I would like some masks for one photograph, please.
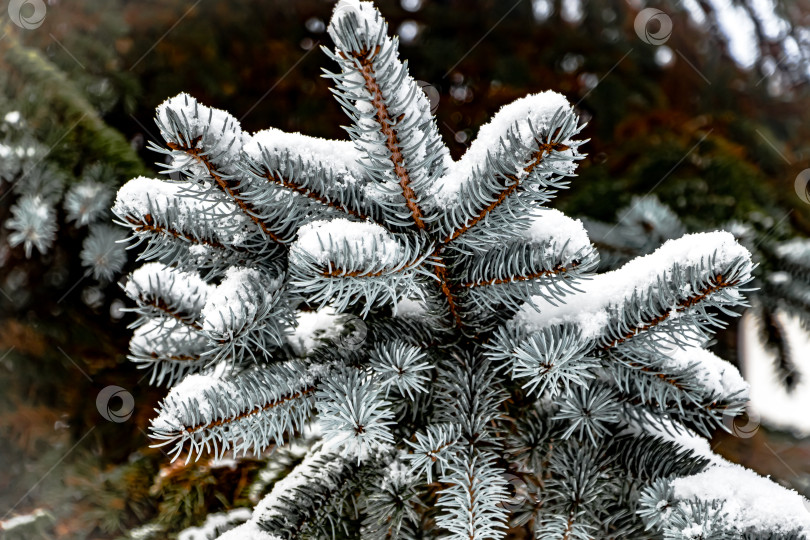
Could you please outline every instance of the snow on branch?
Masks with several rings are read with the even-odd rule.
[[[527,229],[519,231],[514,239],[507,239],[483,252],[475,252],[459,261],[460,287],[466,290],[462,299],[469,309],[492,310],[500,305],[513,305],[531,301],[533,296],[541,296],[551,303],[563,303],[565,295],[577,290],[579,278],[594,270],[598,262],[598,255],[591,245],[581,222],[567,217],[557,210],[543,209],[534,213]]]
[[[639,337],[643,339],[660,328],[671,331],[673,326],[681,331],[692,325],[698,329],[722,325],[721,321],[707,310],[713,308],[727,315],[735,315],[731,308],[745,303],[740,290],[751,278],[752,265],[748,251],[736,242],[731,234],[723,232],[690,234],[666,243],[652,254],[635,259],[618,270],[595,276],[576,285],[582,293],[576,303],[555,305],[545,298],[534,296],[530,305],[524,306],[514,318],[514,323],[529,332],[559,324],[570,323],[579,328],[584,339],[593,339],[598,349],[608,350]],[[657,335],[644,341],[645,345],[655,347],[662,342]]]
[[[183,173],[194,181],[218,190],[239,209],[242,215],[252,222],[265,236],[278,243],[286,241],[281,232],[284,228],[268,219],[256,205],[243,194],[247,182],[238,178],[242,169],[242,148],[249,139],[249,135],[243,133],[238,121],[229,113],[203,105],[187,94],[182,93],[158,106],[156,121],[169,149],[154,145],[152,149],[169,155],[171,162],[165,173]]]
[[[282,281],[279,277],[265,273],[257,269],[232,266],[226,272],[222,282],[211,291],[201,312],[202,318],[201,329],[215,346],[211,353],[215,359],[226,358],[234,359],[248,357],[259,360],[265,355],[269,356],[271,347],[283,344],[286,327],[294,322],[288,306],[283,297]]]
[[[408,72],[407,65],[399,60],[397,39],[388,37],[387,24],[372,3],[355,0],[341,0],[336,6],[328,30],[336,45],[335,53],[327,52],[341,67],[341,73],[326,75],[335,81],[335,95],[354,124],[348,131],[357,148],[363,155],[363,165],[374,180],[379,199],[386,209],[385,219],[390,225],[403,226],[414,224],[424,230],[427,221],[436,218],[425,214],[422,204],[428,191],[439,176],[443,175],[449,159],[448,150],[441,139],[426,96]]]
[[[250,521],[220,537],[221,540],[278,540],[289,537],[293,531],[302,537],[311,538],[329,538],[337,531],[345,532],[344,525],[337,521],[344,516],[344,508],[352,508],[359,504],[353,492],[369,490],[380,477],[376,470],[381,465],[376,461],[366,466],[358,467],[350,460],[317,444],[300,463],[287,475],[276,483],[270,493],[259,502]]]
[[[211,347],[209,340],[199,331],[179,321],[169,321],[165,322],[152,319],[136,329],[130,341],[130,352],[129,359],[141,369],[151,370],[150,384],[171,386],[188,374],[202,371],[212,363],[207,354]]]
[[[810,514],[807,501],[795,491],[789,490],[739,465],[727,462],[709,465],[705,470],[695,474],[662,480],[645,490],[641,497],[642,511],[651,525],[663,530],[665,535],[674,533],[701,534],[708,538],[805,538],[810,534]],[[663,513],[652,511],[655,509],[667,509]]]
[[[367,313],[373,306],[387,302],[396,302],[402,294],[417,289],[414,280],[418,275],[429,275],[422,264],[430,252],[425,239],[414,235],[392,234],[377,224],[354,222],[344,219],[336,219],[329,221],[317,221],[301,227],[296,242],[291,246],[290,261],[293,283],[314,302],[323,304],[330,302],[340,311],[362,299],[366,302],[363,312]]]
[[[188,528],[180,532],[178,536],[178,540],[213,540],[219,537],[223,533],[249,520],[252,515],[252,511],[248,508],[237,508],[227,512],[211,514],[206,517],[205,521],[201,526]]]
[[[516,211],[516,206],[536,207],[549,201],[558,190],[567,186],[566,177],[573,176],[577,160],[582,158],[577,148],[586,141],[573,140],[584,126],[578,126],[578,120],[568,101],[559,94],[550,91],[524,97],[505,106],[480,130],[477,138],[459,161],[452,163],[447,174],[440,179],[432,196],[437,207],[445,208],[436,230],[444,245],[461,239],[461,243],[469,249],[497,242],[500,222],[517,220],[518,228],[526,217],[525,211]]]
[[[170,182],[142,177],[138,177],[128,182],[119,189],[112,211],[118,217],[118,223],[132,230],[134,243],[130,247],[135,247],[146,241],[146,247],[139,255],[140,259],[158,259],[166,263],[198,269],[209,268],[215,271],[240,261],[246,264],[272,264],[269,260],[277,253],[272,245],[259,245],[251,241],[253,234],[249,221],[232,205],[191,182]]]
[[[211,287],[196,274],[182,271],[158,262],[154,262],[143,265],[131,274],[124,288],[127,295],[138,304],[137,310],[141,314],[143,323],[150,318],[170,318],[197,329],[201,328],[199,321],[202,309],[207,300]]]
[[[140,258],[160,261],[135,272],[126,288],[139,314],[129,356],[158,383],[179,381],[160,405],[151,435],[177,455],[261,453],[315,426],[317,433],[295,457],[275,459],[254,494],[273,488],[246,523],[224,534],[225,539],[446,537],[460,539],[504,538],[510,526],[537,538],[760,538],[772,532],[791,540],[807,533],[800,498],[748,473],[734,473],[696,434],[707,433],[744,408],[748,388],[734,368],[705,349],[713,331],[741,307],[753,267],[749,253],[726,232],[687,235],[610,273],[594,275],[600,258],[581,223],[543,206],[568,184],[581,157],[580,119],[565,98],[551,91],[532,95],[501,108],[460,161],[453,163],[440,137],[426,97],[410,75],[380,14],[368,1],[340,0],[329,25],[338,73],[329,73],[338,102],[350,118],[349,141],[328,141],[272,129],[246,135],[234,117],[181,94],[158,108],[158,124],[167,143],[168,172],[183,174],[187,181],[133,180],[118,191],[113,213],[146,248]],[[771,274],[768,287],[794,291],[785,298],[797,306],[810,298],[806,245],[776,246],[786,272]],[[650,223],[659,240],[681,230],[679,221],[650,197],[622,213],[636,237]],[[638,241],[602,229],[606,248],[652,250],[650,237]],[[789,512],[789,525],[779,525],[775,508],[754,498],[759,491]],[[47,240],[38,228],[26,236],[31,248]],[[511,497],[508,484],[520,491],[520,500]],[[290,475],[281,474],[303,457]]]
[[[373,197],[374,193],[364,168],[359,165],[363,157],[351,141],[332,141],[295,133],[288,133],[272,128],[257,132],[247,144],[244,150],[250,164],[250,172],[256,180],[244,194],[258,206],[265,207],[271,202],[277,206],[286,207],[289,212],[303,215],[308,210],[321,214],[330,209],[345,213],[360,219],[382,220],[383,211]]]
[[[200,158],[204,157],[208,163],[228,173],[236,172],[233,166],[239,161],[239,154],[248,136],[243,132],[237,119],[227,112],[200,104],[196,99],[185,93],[181,93],[167,100],[157,107],[156,121],[161,134],[172,151],[170,155],[174,158],[173,169],[178,171],[185,167],[197,167],[198,172],[202,174],[210,172],[209,168]]]
[[[187,462],[196,454],[198,458],[205,451],[221,456],[231,449],[235,455],[251,453],[257,455],[271,444],[282,445],[287,437],[300,430],[315,411],[314,393],[316,381],[323,370],[316,366],[308,369],[302,362],[292,360],[262,368],[251,368],[240,373],[219,375],[192,374],[188,376],[171,390],[159,407],[159,414],[152,422],[150,428],[152,437],[160,442],[156,446],[172,445],[175,460],[184,450],[188,451]]]

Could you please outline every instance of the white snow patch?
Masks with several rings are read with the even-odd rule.
[[[192,314],[198,313],[205,303],[211,288],[199,275],[190,272],[182,271],[158,262],[151,262],[143,265],[132,273],[125,287],[125,292],[132,298],[138,298],[143,291],[148,294],[160,290],[163,297],[168,299],[181,311]],[[160,283],[160,289],[156,288]]]
[[[4,117],[4,121],[9,124],[15,125],[21,121],[21,115],[19,111],[11,111],[6,113]]]
[[[269,533],[259,528],[258,523],[252,520],[226,532],[222,535],[218,537],[218,540],[284,540],[280,537]]]
[[[547,243],[552,244],[555,250],[565,246],[561,253],[549,253],[548,255],[561,258],[563,264],[568,264],[578,254],[591,245],[584,224],[580,220],[571,218],[557,210],[544,208],[536,211],[531,217],[531,226],[526,231],[522,231],[522,237],[534,243],[543,244]]]
[[[393,237],[380,225],[367,222],[356,222],[343,218],[338,218],[330,221],[317,221],[309,223],[299,229],[297,239],[291,247],[290,256],[293,261],[304,261],[307,255],[324,265],[331,261],[336,252],[350,252],[355,260],[365,260],[370,265],[375,263],[384,266],[391,266],[401,261],[402,249]]]
[[[200,104],[197,100],[186,93],[181,93],[176,96],[168,99],[158,106],[156,111],[162,134],[169,142],[178,140],[177,133],[163,130],[171,125],[169,121],[169,109],[180,117],[180,125],[189,127],[189,135],[191,139],[202,137],[201,141],[196,144],[196,148],[202,148],[209,154],[215,157],[218,164],[224,165],[238,159],[243,146],[247,139],[247,135],[243,133],[238,120],[229,113],[225,111]],[[182,140],[182,144],[188,144],[193,141]]]
[[[220,284],[209,293],[208,299],[202,310],[202,315],[204,319],[203,327],[206,331],[221,333],[226,332],[230,329],[239,329],[257,317],[261,298],[269,290],[275,290],[279,284],[279,279],[268,280],[258,271],[254,269],[237,267],[231,267],[225,272],[225,277]]]
[[[315,348],[319,343],[318,338],[330,338],[338,336],[341,328],[338,323],[339,315],[332,307],[326,306],[316,311],[308,312],[299,312],[297,316],[297,325],[287,339],[289,343],[299,356],[305,356]]]
[[[571,106],[564,96],[551,90],[523,97],[504,106],[493,116],[490,122],[481,127],[475,140],[459,161],[450,164],[447,174],[437,182],[438,186],[434,195],[438,205],[456,205],[465,203],[457,196],[464,184],[475,181],[475,172],[485,166],[488,153],[497,152],[501,147],[500,140],[505,137],[510,130],[526,146],[534,145],[534,135],[529,127],[530,123],[535,130],[541,130],[546,127],[559,109],[569,111]]]
[[[171,211],[176,212],[172,226],[180,229],[184,229],[198,223],[203,215],[207,220],[217,222],[217,235],[225,243],[239,243],[244,234],[244,228],[251,225],[248,218],[239,212],[236,206],[222,199],[218,202],[212,201],[206,192],[207,201],[200,198],[205,188],[191,182],[172,182],[144,177],[137,177],[129,181],[119,189],[112,210],[119,217],[131,216],[141,220],[146,214],[156,213],[162,216]]]
[[[358,30],[361,34],[374,38],[379,35],[385,23],[383,18],[371,2],[355,0],[341,0],[336,4],[328,29],[328,33],[334,42],[343,48],[349,49],[349,45],[343,43],[336,29],[339,25],[340,21],[348,17],[354,17],[358,24]]]
[[[548,326],[570,322],[579,326],[584,338],[598,338],[605,330],[609,308],[621,305],[637,291],[642,291],[657,284],[659,278],[669,279],[674,264],[687,265],[697,265],[708,262],[709,258],[715,255],[715,268],[723,266],[738,258],[750,259],[750,253],[738,243],[730,233],[719,231],[686,235],[682,238],[668,241],[651,254],[632,260],[619,269],[595,276],[591,279],[578,282],[577,288],[584,292],[576,296],[578,302],[569,302],[555,306],[541,296],[532,297],[531,305],[524,305],[512,319],[530,331],[538,330]]]
[[[394,311],[397,317],[422,317],[426,315],[426,307],[421,301],[407,298],[403,298],[398,301],[394,309]]]
[[[166,398],[158,416],[151,421],[152,429],[169,432],[176,431],[183,429],[183,404],[189,404],[188,409],[197,412],[206,424],[214,420],[216,411],[206,396],[207,391],[213,394],[218,393],[218,385],[223,391],[228,383],[213,375],[192,374],[187,376],[179,383],[172,388]]]
[[[217,513],[208,515],[205,521],[201,526],[188,528],[180,532],[178,536],[178,540],[212,540],[215,538],[221,538],[219,534],[227,530],[233,529],[235,525],[245,522],[250,519],[252,515],[252,511],[247,508],[237,508],[228,512]]]
[[[725,463],[726,464],[711,466],[698,474],[674,479],[671,484],[674,490],[674,496],[680,500],[691,499],[723,501],[723,511],[727,514],[729,522],[740,531],[751,529],[762,532],[785,533],[797,528],[806,535],[810,534],[810,503],[796,492],[785,488],[737,464]]]
[[[305,162],[319,163],[324,167],[348,174],[348,179],[359,180],[364,177],[365,170],[360,164],[362,156],[351,141],[329,140],[305,135],[298,133],[289,133],[274,128],[270,128],[255,133],[243,149],[248,156],[257,162],[261,162],[263,150],[272,156],[281,156],[288,153],[292,159],[299,158]]]
[[[686,368],[691,365],[695,365],[697,369],[696,375],[707,388],[716,394],[724,396],[729,396],[733,394],[747,394],[749,386],[740,374],[737,368],[708,350],[698,346],[692,347],[674,347],[664,352],[667,358],[664,364],[664,368]]]

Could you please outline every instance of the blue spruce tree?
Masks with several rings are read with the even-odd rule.
[[[545,206],[568,184],[581,157],[581,126],[573,107],[559,94],[547,92],[527,96],[499,110],[459,161],[453,161],[439,135],[425,95],[409,74],[379,12],[368,2],[342,0],[331,19],[334,94],[351,121],[348,141],[329,141],[271,129],[248,135],[233,117],[182,94],[163,103],[156,113],[172,175],[184,180],[133,179],[119,191],[113,211],[150,261],[132,274],[125,288],[139,316],[131,344],[131,359],[152,372],[152,382],[172,387],[151,426],[153,439],[189,461],[205,453],[259,454],[289,446],[306,448],[300,463],[274,485],[247,521],[221,536],[228,539],[337,538],[504,538],[511,528],[542,539],[647,538],[805,538],[810,531],[810,514],[802,497],[712,453],[704,436],[744,408],[747,388],[736,369],[705,349],[713,330],[740,305],[753,268],[748,253],[728,232],[689,234],[605,274],[595,273],[599,258],[581,223]],[[211,530],[233,527],[238,520],[224,517]]]

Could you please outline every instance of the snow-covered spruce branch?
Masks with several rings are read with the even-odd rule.
[[[686,235],[609,273],[594,273],[600,257],[581,223],[543,206],[568,184],[580,157],[582,126],[572,105],[555,92],[535,93],[502,108],[481,130],[467,153],[455,163],[440,138],[427,99],[409,73],[380,13],[368,2],[340,0],[328,28],[336,47],[327,53],[340,69],[328,75],[339,103],[350,118],[349,141],[327,141],[271,129],[249,135],[230,114],[202,105],[183,93],[160,106],[157,120],[171,161],[166,168],[186,180],[134,179],[120,190],[113,211],[146,249],[140,258],[154,261],[134,273],[127,287],[139,317],[131,344],[131,359],[152,371],[153,382],[173,384],[152,426],[152,435],[178,455],[263,453],[314,427],[310,453],[289,475],[277,481],[247,523],[226,533],[223,538],[270,540],[282,538],[409,538],[498,539],[508,534],[559,539],[685,538],[696,530],[784,539],[810,534],[810,513],[798,513],[802,498],[748,472],[739,477],[739,501],[712,476],[731,467],[709,451],[704,436],[743,408],[748,390],[735,368],[705,349],[713,331],[740,308],[754,268],[747,251],[727,232]],[[770,504],[755,498],[761,481],[790,512],[789,525],[776,525]],[[652,203],[627,218],[634,223],[669,222]],[[702,489],[687,490],[691,477]]]
[[[233,263],[249,266],[261,265],[270,268],[278,268],[276,260],[280,254],[275,245],[249,243],[248,226],[243,216],[237,215],[221,197],[214,197],[206,202],[198,197],[209,192],[190,182],[170,182],[140,177],[131,180],[120,189],[112,209],[118,223],[131,229],[133,242],[129,248],[134,248],[145,242],[145,248],[139,255],[139,259],[156,260],[183,268],[221,273]]]
[[[324,210],[331,208],[359,219],[369,219],[378,223],[382,222],[383,211],[379,203],[368,192],[372,185],[360,164],[362,155],[350,141],[329,141],[294,133],[286,133],[273,128],[257,132],[245,148],[251,175],[258,180],[253,186],[257,189],[246,194],[255,198],[257,205],[267,205],[272,198],[282,198],[291,214],[303,214],[313,208]]]
[[[167,150],[153,144],[152,149],[169,154],[170,164],[165,171],[169,173],[183,173],[195,182],[220,191],[261,233],[274,242],[284,242],[278,227],[274,228],[260,216],[260,211],[242,195],[245,185],[235,175],[239,170],[240,154],[245,141],[245,136],[236,118],[226,112],[199,104],[195,99],[186,94],[181,94],[163,103],[158,109],[156,120],[161,133],[166,141]]]
[[[483,126],[470,148],[459,161],[452,164],[446,176],[436,189],[433,198],[437,206],[449,205],[436,229],[443,245],[458,242],[468,249],[479,249],[483,246],[500,243],[502,237],[497,231],[499,225],[510,222],[510,229],[514,228],[513,220],[526,227],[527,215],[525,211],[516,211],[518,206],[537,207],[551,200],[556,191],[567,186],[566,177],[572,176],[577,160],[583,158],[576,149],[586,141],[572,140],[584,126],[577,126],[577,117],[564,97],[552,92],[546,92],[525,97],[502,108],[487,125]],[[487,220],[487,227],[476,227],[482,220]]]
[[[325,374],[323,366],[308,368],[299,361],[292,360],[264,369],[252,368],[225,379],[215,374],[204,375],[200,374],[190,375],[173,388],[160,407],[159,414],[153,421],[150,428],[153,438],[160,441],[159,446],[171,444],[174,457],[187,450],[188,460],[204,451],[220,456],[230,450],[236,455],[252,452],[256,454],[271,445],[284,445],[286,439],[301,429],[315,411],[316,380]]]
[[[336,51],[323,50],[341,67],[341,73],[326,73],[335,83],[335,95],[354,125],[348,130],[350,137],[363,156],[361,163],[374,181],[373,186],[385,211],[386,222],[393,226],[415,226],[422,231],[436,216],[426,214],[423,205],[426,192],[445,171],[449,158],[449,152],[439,136],[436,121],[431,114],[428,100],[399,58],[397,37],[389,38],[387,23],[370,3],[342,3],[336,11],[327,31],[336,44]]]

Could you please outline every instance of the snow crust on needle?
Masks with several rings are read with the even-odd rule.
[[[571,218],[556,209],[545,209],[536,210],[532,217],[530,227],[521,232],[521,237],[533,243],[549,245],[549,252],[544,254],[554,260],[560,259],[563,265],[569,263],[584,250],[590,247],[590,241],[583,224],[580,220]]]
[[[147,215],[156,214],[163,216],[171,212],[173,221],[171,226],[180,229],[194,229],[195,225],[199,225],[201,216],[205,216],[208,220],[217,222],[216,234],[223,242],[239,244],[244,235],[243,228],[250,226],[249,220],[244,214],[238,213],[237,208],[223,199],[211,201],[202,198],[205,188],[191,182],[173,182],[144,177],[137,177],[124,184],[118,191],[112,211],[118,216],[132,216],[140,219]],[[205,191],[205,196],[213,195]]]
[[[256,406],[235,379],[224,378],[222,373],[215,372],[210,374],[192,374],[187,376],[179,383],[172,388],[163,402],[158,415],[152,422],[151,427],[152,431],[172,432],[185,431],[191,415],[198,424],[208,424],[228,414],[226,410],[220,410],[223,405],[235,410],[253,410]],[[274,384],[267,386],[261,394],[266,403],[273,402],[290,395],[313,383],[313,377],[299,361],[289,361],[270,374]]]
[[[360,164],[362,155],[351,141],[340,141],[308,136],[298,133],[289,133],[274,128],[270,128],[255,133],[243,148],[245,152],[253,161],[262,162],[264,151],[271,156],[282,156],[286,154],[293,159],[300,159],[304,162],[317,163],[326,168],[345,173],[344,180],[350,180],[358,181],[364,177],[365,170]]]
[[[228,112],[201,104],[187,93],[183,92],[165,101],[157,107],[157,113],[158,123],[161,127],[161,134],[169,141],[176,141],[186,145],[194,144],[193,148],[203,148],[208,155],[216,156],[217,163],[224,164],[237,160],[247,137],[243,132],[237,119]],[[180,120],[180,125],[189,128],[191,141],[178,141],[178,133],[165,131],[171,126],[169,110],[177,114]],[[195,143],[196,138],[202,138]]]
[[[225,277],[220,284],[210,292],[208,299],[202,311],[204,321],[203,328],[208,331],[219,332],[225,332],[229,329],[238,329],[255,319],[258,314],[261,299],[263,295],[269,294],[276,290],[279,284],[277,279],[269,280],[255,269],[238,267],[231,267],[225,272]]]
[[[328,29],[328,34],[337,45],[349,48],[349,44],[342,42],[340,34],[336,30],[342,20],[348,17],[354,17],[358,24],[361,33],[374,38],[380,34],[385,21],[379,14],[372,2],[353,0],[341,0],[336,4]]]
[[[661,351],[665,358],[663,370],[674,370],[685,369],[691,366],[697,377],[708,389],[718,395],[727,396],[738,394],[748,395],[749,384],[745,381],[737,368],[732,364],[700,346],[689,346],[687,347],[674,347]]]
[[[153,291],[160,290],[163,296],[169,296],[179,311],[191,314],[199,313],[205,303],[209,293],[212,288],[195,273],[182,271],[158,262],[151,262],[143,265],[132,273],[125,287],[125,291],[131,298],[137,298],[143,292],[148,293]]]
[[[287,337],[288,342],[299,356],[305,356],[312,351],[320,344],[319,340],[337,337],[341,328],[339,323],[340,315],[330,305],[315,311],[298,313],[296,327]]]
[[[810,503],[795,491],[788,489],[737,464],[726,462],[719,465],[710,466],[705,470],[694,475],[677,478],[671,482],[676,500],[697,499],[703,501],[721,501],[730,524],[741,531],[752,529],[756,531],[769,531],[773,533],[787,533],[798,528],[806,536],[810,535]]]
[[[533,297],[531,302],[537,309],[526,305],[520,309],[513,320],[530,331],[568,322],[576,324],[581,330],[584,338],[597,338],[605,333],[609,308],[619,307],[635,293],[656,285],[659,279],[670,280],[674,265],[681,265],[685,267],[706,264],[714,257],[713,269],[720,269],[740,258],[750,261],[750,253],[738,243],[730,233],[719,231],[686,235],[682,238],[668,241],[651,254],[632,260],[620,268],[577,283],[577,288],[585,293],[577,295],[577,301],[555,305],[540,296]]]
[[[481,127],[476,138],[460,160],[452,163],[446,175],[438,181],[438,187],[434,195],[438,205],[450,205],[463,204],[458,195],[463,185],[467,183],[475,182],[476,171],[485,167],[488,155],[495,153],[502,149],[501,140],[510,131],[526,146],[533,146],[534,142],[534,134],[530,126],[538,132],[548,127],[557,110],[569,111],[571,107],[566,98],[557,92],[546,91],[528,95],[502,107],[492,118],[490,122]]]
[[[343,218],[339,218],[329,221],[318,221],[307,224],[299,229],[298,238],[291,248],[291,259],[302,259],[307,254],[321,264],[327,264],[338,250],[348,249],[352,256],[359,260],[367,262],[368,266],[377,263],[383,266],[392,266],[401,260],[402,249],[393,237],[382,227],[376,224],[365,222],[356,222]]]
[[[328,473],[340,465],[335,465],[335,460],[328,461],[325,466],[318,462],[327,453],[323,448],[309,454],[293,473],[288,474],[275,483],[271,492],[260,501],[255,509],[251,520],[219,537],[219,540],[281,540],[281,538],[260,529],[258,524],[283,514],[289,503],[289,497],[293,490],[311,482],[332,488],[336,488]]]

